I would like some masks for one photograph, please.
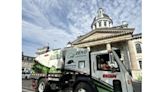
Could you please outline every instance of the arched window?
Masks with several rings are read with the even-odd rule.
[[[99,23],[99,27],[101,27],[101,20]]]
[[[104,25],[106,28],[106,21],[104,21]]]
[[[96,29],[96,24],[94,24],[94,25]]]
[[[139,61],[139,64],[141,70],[142,68],[142,61]]]
[[[142,53],[141,44],[139,43],[136,44],[136,49],[137,53]]]

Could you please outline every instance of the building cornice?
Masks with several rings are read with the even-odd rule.
[[[132,34],[134,32],[132,31],[128,32],[126,32],[118,34],[107,36],[99,38],[92,39],[85,41],[74,43],[72,44],[75,45],[76,45],[89,42],[100,40],[111,38],[112,38],[125,35],[130,34]]]
[[[132,39],[137,39],[142,38],[142,33],[136,33],[138,34],[133,34],[132,37]]]
[[[135,28],[118,28],[113,27],[109,28],[98,28],[94,30],[109,30],[107,31],[114,30],[114,31],[119,30],[120,31],[121,30],[125,30],[123,31],[128,30],[135,30]]]
[[[93,34],[96,33],[119,33],[119,34],[123,33],[123,34],[128,32],[133,33],[135,29],[136,28],[98,28],[94,30],[93,30],[78,38],[71,43],[74,44],[80,43],[78,42],[86,38],[87,37],[88,37]]]

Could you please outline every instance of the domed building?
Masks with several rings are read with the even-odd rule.
[[[91,25],[92,30],[94,30],[100,28],[108,28],[112,27],[113,23],[112,19],[106,14],[105,14],[103,9],[101,8],[100,8],[97,15],[94,19]]]
[[[78,37],[77,39],[72,42],[71,43],[73,47],[87,48],[88,49],[93,52],[94,51],[109,50],[113,47],[119,48],[119,50],[117,52],[121,60],[128,70],[130,70],[131,73],[133,78],[137,80],[139,80],[140,77],[141,79],[142,71],[142,35],[141,33],[137,34],[133,34],[135,28],[129,28],[127,22],[123,21],[121,25],[117,26],[113,26],[113,23],[112,18],[107,15],[102,8],[99,8],[99,9],[91,25],[91,28],[92,30],[86,34],[83,35]]]

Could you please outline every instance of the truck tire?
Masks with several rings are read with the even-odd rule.
[[[93,92],[94,91],[92,87],[88,84],[84,82],[80,82],[75,88],[73,92]]]
[[[50,87],[46,81],[44,81],[46,80],[42,78],[42,80],[41,78],[37,84],[37,87],[35,91],[36,92],[50,92]]]

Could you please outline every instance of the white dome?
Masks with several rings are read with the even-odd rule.
[[[91,26],[92,30],[99,28],[107,28],[112,27],[113,23],[112,19],[106,14],[105,14],[103,9],[101,8],[100,7],[97,13],[97,15],[94,19]]]

